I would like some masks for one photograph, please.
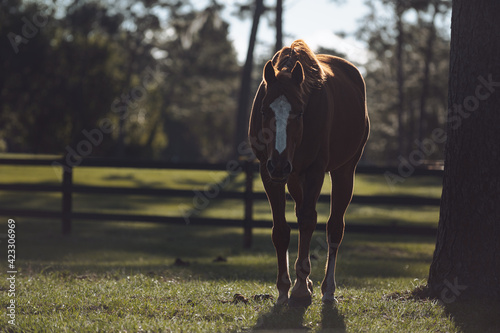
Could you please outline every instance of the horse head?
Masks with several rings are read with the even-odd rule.
[[[268,172],[272,180],[276,182],[286,182],[293,168],[292,163],[296,147],[298,147],[302,140],[303,126],[303,116],[305,105],[303,98],[303,91],[304,73],[303,68],[300,62],[296,61],[292,69],[287,71],[286,69],[276,72],[271,60],[266,63],[263,74],[263,80],[265,84],[265,95],[262,102],[262,129],[268,133],[272,133],[270,138],[266,142],[267,159],[266,166]]]

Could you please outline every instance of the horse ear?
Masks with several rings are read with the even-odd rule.
[[[291,72],[292,78],[298,85],[301,85],[304,80],[304,75],[303,68],[300,62],[298,61],[297,61]]]
[[[276,81],[276,77],[274,68],[270,59],[266,64],[264,69],[263,78],[267,85],[268,85]]]

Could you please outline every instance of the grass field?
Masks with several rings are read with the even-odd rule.
[[[0,234],[6,234],[8,218],[16,219],[16,326],[10,325],[6,315],[0,316],[0,332],[237,332],[242,331],[385,332],[497,332],[499,327],[498,308],[483,304],[447,304],[434,300],[413,298],[410,292],[425,283],[435,243],[434,237],[346,234],[337,263],[338,303],[336,307],[322,306],[319,285],[323,276],[326,256],[325,232],[318,232],[313,236],[311,252],[318,258],[312,262],[312,279],[316,283],[312,306],[305,310],[274,307],[276,262],[269,229],[254,229],[254,247],[250,250],[242,250],[242,229],[228,228],[162,225],[145,223],[74,221],[72,236],[60,236],[60,221],[11,217],[0,217]],[[183,189],[204,188],[208,184],[219,181],[226,175],[221,172],[139,170],[130,169],[76,168],[75,183],[89,185],[166,187]],[[190,205],[178,198],[156,198],[132,196],[75,195],[74,208],[79,211],[112,211],[178,215],[179,205]],[[397,223],[417,225],[437,225],[437,208],[353,207],[349,210],[348,223]],[[440,193],[440,180],[428,178],[410,178],[393,193],[380,176],[359,176],[355,191],[359,194],[415,194],[438,197]],[[0,183],[24,183],[57,184],[60,180],[52,168],[39,168],[0,166]],[[0,205],[11,208],[60,209],[60,194],[0,193]],[[239,203],[228,200],[214,200],[200,215],[207,216],[239,217],[243,210]],[[11,300],[8,279],[2,278],[0,282],[0,304],[4,310]],[[255,217],[269,219],[269,207],[265,201],[255,206]],[[293,230],[289,262],[295,261],[297,233]],[[238,178],[226,189],[241,190],[243,179]],[[7,270],[6,255],[1,255],[0,269],[3,277]],[[320,220],[327,215],[327,209],[320,206]],[[254,188],[262,189],[258,177]],[[328,194],[329,180],[323,189]]]
[[[275,280],[275,258],[269,230],[256,229],[253,250],[241,250],[241,229],[162,225],[145,223],[99,223],[82,221],[76,224],[72,236],[64,237],[59,234],[59,224],[55,222],[18,219],[16,230],[16,264],[18,271],[16,282],[16,326],[8,325],[6,316],[0,316],[0,331],[9,332],[216,332],[295,330],[318,332],[484,332],[491,325],[499,325],[491,310],[483,305],[469,313],[461,306],[455,311],[452,304],[445,306],[434,300],[417,300],[410,297],[410,292],[425,282],[434,246],[433,237],[346,234],[338,262],[338,305],[334,307],[323,306],[318,292],[325,262],[324,233],[316,232],[310,249],[319,258],[312,263],[312,277],[316,292],[311,306],[306,310],[275,308],[272,299],[253,299],[257,295],[269,295],[276,299]],[[9,286],[5,278],[0,280],[0,304],[5,310],[10,299],[7,294]],[[297,234],[293,231],[291,249],[296,248]],[[241,294],[247,299],[235,300],[234,294]],[[219,257],[225,258],[226,262],[213,262]],[[295,251],[290,251],[291,261],[295,259]],[[185,265],[175,265],[177,258]],[[7,270],[2,259],[2,273]],[[6,223],[1,223],[2,230],[6,230]]]
[[[73,210],[81,212],[121,213],[175,216],[182,216],[187,212],[195,213],[191,216],[239,219],[243,219],[244,209],[242,200],[231,200],[211,199],[207,208],[199,210],[194,207],[195,191],[192,197],[185,198],[124,195],[73,194]],[[74,169],[74,184],[78,185],[151,188],[164,188],[184,190],[195,190],[203,192],[224,179],[227,173],[219,171],[164,170],[120,168],[100,168],[83,167]],[[437,226],[439,208],[435,206],[386,206],[352,204],[348,211],[348,223],[357,224]],[[388,185],[383,175],[358,175],[356,179],[355,194],[362,195],[416,195],[439,198],[441,193],[441,179],[434,177],[411,177],[399,186],[392,188]],[[0,166],[0,183],[13,184],[40,184],[55,185],[60,184],[62,169],[52,167]],[[0,191],[0,202],[9,208],[16,209],[61,210],[61,193],[46,193],[4,192]],[[255,201],[254,206],[254,220],[271,220],[270,211],[267,201]],[[244,191],[244,175],[242,174],[222,189],[230,191]],[[325,223],[329,215],[329,204],[318,203],[318,223]],[[287,209],[287,220],[295,221],[293,202],[289,201]],[[264,191],[260,178],[257,174],[254,178],[254,189],[258,192]],[[327,176],[321,193],[330,194],[331,185]]]

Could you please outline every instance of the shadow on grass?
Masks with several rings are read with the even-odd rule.
[[[268,311],[260,314],[256,324],[251,331],[263,332],[270,331],[274,332],[282,330],[287,332],[307,330],[311,329],[303,325],[304,316],[306,309],[304,308],[291,308],[287,306],[275,306]],[[323,304],[321,314],[321,331],[330,332],[346,332],[345,316],[340,313],[336,305],[332,304]]]
[[[72,198],[73,212],[108,212],[135,213],[147,211],[153,209],[158,214],[163,214],[174,213],[180,217],[182,213],[178,209],[174,211],[173,207],[178,208],[180,202],[188,206],[192,204],[192,198],[160,196],[125,195],[123,194],[114,195],[96,193],[92,194],[84,193],[74,193]],[[59,192],[25,192],[21,191],[17,192],[0,191],[0,201],[4,207],[11,209],[27,210],[60,211],[61,207],[62,194]],[[153,188],[153,186],[138,186],[135,188]],[[171,206],[165,206],[171,203]]]
[[[287,306],[277,306],[272,307],[270,311],[260,314],[256,324],[251,331],[270,331],[285,330],[288,332],[292,330],[308,330],[308,328],[302,324],[306,308],[291,308]]]
[[[455,323],[460,329],[461,332],[467,333],[486,332],[496,333],[500,332],[500,302],[482,301],[475,300],[470,302],[459,301],[445,305],[445,313],[452,318]]]
[[[54,221],[27,219],[16,219],[16,236],[19,256],[18,264],[34,273],[43,272],[66,271],[77,274],[105,274],[111,271],[120,271],[146,274],[151,272],[162,275],[193,278],[203,280],[237,280],[274,282],[276,275],[276,265],[275,252],[271,239],[270,230],[256,229],[253,236],[254,244],[252,250],[243,250],[242,245],[243,237],[241,227],[229,228],[182,225],[167,225],[147,223],[74,221],[73,230],[71,236],[60,236],[60,222]],[[421,253],[400,248],[392,249],[391,243],[395,241],[421,244],[432,243],[433,239],[425,237],[368,235],[346,235],[339,262],[339,281],[351,286],[354,277],[414,277],[420,268],[428,264],[430,257]],[[312,249],[319,259],[313,262],[313,280],[318,281],[323,279],[326,251],[319,243],[313,243]],[[297,232],[293,231],[290,246],[291,263],[295,260],[297,241]],[[173,264],[178,257],[190,265],[180,267]],[[228,262],[213,262],[219,256],[226,258]],[[318,232],[314,236],[324,240],[325,234]]]
[[[346,328],[344,315],[339,312],[337,306],[333,304],[323,304],[322,313],[321,329],[330,332],[346,332]]]
[[[18,251],[18,265],[33,273],[44,272],[65,271],[80,274],[94,273],[99,274],[111,271],[123,271],[133,273],[144,273],[153,272],[168,276],[191,277],[206,280],[233,279],[271,281],[275,280],[274,250],[270,236],[266,233],[254,232],[254,246],[252,250],[246,250],[242,248],[243,237],[240,228],[230,228],[168,225],[147,223],[74,221],[72,235],[62,236],[60,232],[60,224],[56,221],[15,218],[16,222],[16,236]],[[174,264],[177,257],[190,264],[183,267]],[[219,256],[227,259],[227,262],[212,262]]]
[[[497,298],[485,298],[472,293],[467,293],[464,297],[460,297],[460,293],[457,288],[455,291],[448,289],[454,297],[451,299],[445,299],[443,294],[433,292],[427,286],[423,285],[418,287],[406,295],[402,294],[395,294],[399,299],[404,300],[435,302],[443,307],[445,315],[451,319],[460,332],[469,333],[483,332],[484,333],[496,333],[500,332],[500,300]]]

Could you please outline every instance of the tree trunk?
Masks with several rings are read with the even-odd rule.
[[[282,19],[283,5],[283,0],[277,0],[276,5],[276,37],[275,52],[278,52],[283,46],[283,36],[282,27],[283,23]]]
[[[425,52],[424,59],[424,68],[422,82],[422,90],[420,98],[420,110],[418,130],[418,141],[421,143],[424,137],[425,128],[424,130],[425,123],[424,119],[426,115],[426,104],[428,97],[429,93],[430,69],[430,65],[433,60],[433,55],[434,43],[436,36],[435,21],[436,17],[439,12],[439,4],[435,3],[433,15],[429,26]]]
[[[449,90],[448,102],[449,108],[447,132],[448,139],[445,150],[445,169],[436,247],[428,278],[428,290],[447,304],[459,299],[478,298],[500,300],[500,61],[500,21],[497,16],[500,11],[500,2],[496,0],[480,0],[476,1],[454,0],[452,10]]]
[[[398,2],[396,5],[396,15],[397,17],[396,28],[398,32],[396,43],[396,54],[397,76],[398,98],[398,148],[400,156],[405,154],[404,143],[405,130],[404,125],[404,108],[405,106],[404,89],[403,55],[404,32],[403,29],[403,19],[402,17],[404,12],[403,5]]]
[[[247,140],[248,123],[249,119],[250,104],[251,90],[250,92],[251,84],[251,77],[253,65],[253,56],[257,33],[260,18],[264,10],[263,0],[255,0],[255,9],[249,42],[249,45],[241,79],[240,89],[238,101],[237,118],[235,137],[234,148],[235,148],[234,155],[237,158],[239,154],[237,150],[239,145]]]
[[[130,58],[128,62],[124,81],[122,83],[121,90],[122,94],[126,94],[130,93],[126,90],[130,88],[134,66],[134,64],[138,55],[137,52],[138,45],[134,42],[134,45],[130,45],[133,43],[133,38],[129,32],[126,36],[126,44],[130,49]],[[115,156],[122,157],[125,155],[125,143],[126,129],[125,127],[128,119],[129,105],[125,106],[126,110],[122,113],[119,114],[118,129],[118,135],[116,147],[114,152]]]

